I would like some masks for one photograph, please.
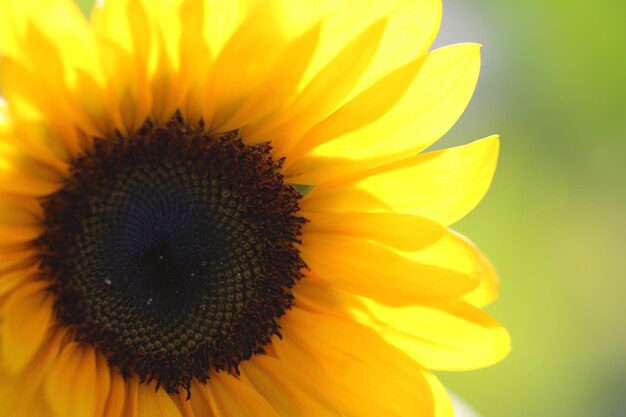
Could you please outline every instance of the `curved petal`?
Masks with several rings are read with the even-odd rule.
[[[307,379],[348,417],[358,417],[366,415],[389,416],[428,416],[433,414],[432,394],[424,377],[422,368],[401,352],[386,343],[372,332],[357,323],[323,314],[308,312],[296,306],[282,319],[283,340],[274,340],[273,345],[280,360],[290,367],[298,369]]]
[[[202,104],[204,100],[203,93],[205,85],[205,77],[214,58],[203,35],[206,25],[204,15],[206,9],[205,2],[193,0],[184,0],[178,13],[180,22],[186,22],[181,28],[181,32],[179,49],[180,75],[181,89],[187,91],[180,108],[182,114],[186,119],[194,121],[200,120],[202,116]],[[222,2],[228,5],[232,2]]]
[[[161,389],[155,391],[154,384],[149,385],[145,383],[140,383],[138,388],[137,409],[137,417],[182,417],[180,411],[171,396]]]
[[[363,213],[358,212],[352,213],[325,214],[321,213],[303,213],[303,216],[309,220],[303,227],[303,234],[335,234],[359,237],[377,242],[400,250],[411,251],[421,250],[433,244],[442,238],[446,232],[444,227],[430,220],[415,216],[392,213]]]
[[[104,2],[103,6],[93,8],[91,19],[94,33],[97,38],[100,63],[108,81],[109,94],[112,96],[108,103],[115,126],[120,131],[124,133],[138,129],[150,114],[154,99],[151,88],[149,71],[151,59],[158,58],[158,39],[154,33],[154,22],[150,21],[150,8],[140,0],[112,0]]]
[[[126,400],[126,391],[125,382],[122,376],[118,374],[115,370],[109,368],[110,376],[110,389],[104,409],[103,417],[126,417],[122,414]]]
[[[116,395],[111,389],[111,369],[106,359],[102,353],[96,351],[96,403],[94,415],[99,417],[103,416],[110,395]]]
[[[43,217],[43,211],[40,204],[36,199],[25,197],[21,197],[13,195],[0,195],[0,225],[7,225],[11,224],[15,225],[28,226],[39,225]]]
[[[7,0],[0,4],[0,49],[2,55],[11,56],[24,61],[29,61],[30,54],[38,52],[28,48],[23,48],[22,39],[29,24],[36,25],[57,47],[62,54],[63,61],[68,68],[82,68],[89,71],[97,72],[96,58],[94,53],[92,36],[87,21],[75,2],[71,0],[58,0],[45,2],[29,0]]]
[[[254,85],[246,95],[241,97],[237,106],[230,110],[231,114],[223,124],[218,125],[216,129],[220,131],[227,131],[239,128],[246,131],[246,126],[252,124],[275,117],[297,94],[297,88],[313,54],[319,38],[320,25],[316,25],[295,40],[288,42],[283,46],[279,43],[263,50],[266,63],[262,71],[255,69],[256,77]],[[232,83],[232,89],[241,90],[242,82]],[[258,48],[256,39],[252,41],[254,49]],[[236,59],[240,59],[240,55],[236,55]]]
[[[391,110],[402,97],[413,80],[424,61],[420,58],[413,61],[384,77],[315,125],[300,139],[289,153],[286,163],[287,174],[290,175],[289,166],[302,156],[313,149],[345,134],[362,129],[366,126],[377,121],[386,113]],[[364,145],[357,142],[351,144],[350,155]],[[299,167],[297,165],[295,169],[297,171]]]
[[[81,417],[93,415],[97,402],[96,352],[91,346],[82,346],[77,343],[70,343],[63,348],[56,362],[47,376],[45,383],[46,400],[57,417]]]
[[[315,188],[301,200],[300,205],[302,211],[308,213],[331,213],[354,212],[392,212],[391,207],[368,192],[354,188],[345,187],[336,189],[326,190],[322,192],[316,192]]]
[[[242,130],[242,135],[251,143],[261,142],[271,138],[275,154],[277,158],[287,155],[303,133],[337,107],[340,103],[353,88],[364,72],[377,49],[386,24],[386,19],[381,19],[370,26],[351,41],[325,66],[312,79],[280,118],[276,118],[269,121],[269,126],[251,126]]]
[[[407,259],[422,264],[436,266],[470,276],[474,279],[476,286],[480,283],[481,278],[483,274],[483,269],[477,252],[474,246],[465,239],[460,238],[458,234],[448,230],[442,236],[442,237],[431,245],[419,251],[405,251],[393,250],[398,254]]]
[[[398,104],[376,123],[363,129],[357,131],[329,144],[323,149],[317,150],[316,154],[322,156],[349,155],[355,159],[363,159],[375,157],[382,154],[406,156],[417,153],[425,149],[437,140],[453,126],[466,108],[476,87],[480,68],[480,45],[467,43],[454,45],[438,49],[429,53],[425,58],[414,80]]]
[[[280,417],[272,405],[255,390],[251,388],[233,376],[222,373],[216,373],[212,377],[203,394],[207,396],[207,400],[216,416],[221,417]]]
[[[215,414],[211,408],[206,386],[194,381],[191,387],[191,397],[188,402],[193,412],[196,417],[220,417],[216,414]],[[185,397],[183,400],[187,401]]]
[[[40,197],[56,191],[61,186],[63,178],[64,164],[60,159],[53,161],[31,149],[31,152],[25,152],[22,145],[23,137],[0,134],[0,194],[7,194],[25,197]],[[48,135],[44,127],[39,133],[43,137]]]
[[[491,184],[496,165],[499,147],[499,139],[496,135],[465,145],[442,150],[429,152],[376,168],[358,172],[333,183],[317,185],[302,203],[304,207],[315,203],[318,212],[322,207],[314,200],[324,200],[332,211],[354,211],[344,196],[344,190],[356,189],[387,206],[391,211],[425,217],[446,225],[456,222],[474,208],[482,198]],[[326,193],[332,195],[332,201],[325,197]]]
[[[366,98],[369,91],[376,96],[385,97],[390,94],[375,93],[380,88],[391,90],[402,88],[402,94],[385,113],[380,114],[372,120],[366,116],[382,104],[375,100],[366,101],[366,106],[359,106],[359,96],[328,118],[328,122],[333,121],[332,129],[326,128],[324,122],[309,132],[311,145],[321,145],[287,168],[287,174],[294,182],[314,184],[347,175],[358,170],[369,169],[419,153],[436,141],[454,125],[470,101],[477,82],[480,64],[480,47],[475,44],[459,44],[435,50],[413,64],[419,69],[416,76],[407,80],[402,78],[410,75],[411,66],[407,66],[404,72],[400,69],[384,78],[363,93]],[[356,111],[360,107],[362,115],[358,119],[352,117],[348,109]],[[347,156],[351,160],[343,160],[337,156]]]
[[[499,142],[497,135],[470,143],[470,144],[440,151],[431,152],[417,156],[408,164],[403,167],[366,179],[357,186],[388,203],[395,211],[420,215],[437,221],[446,225],[456,222],[474,208],[482,198],[491,184],[497,161]]]
[[[457,297],[466,293],[477,286],[478,281],[470,275],[428,264],[415,262],[397,254],[383,246],[368,242],[364,239],[328,234],[310,234],[303,237],[301,252],[303,259],[315,274],[344,290],[375,299],[393,305],[404,305],[424,301],[444,300]]]
[[[24,283],[32,279],[37,271],[37,268],[32,268],[33,261],[27,262],[25,265],[24,261],[18,261],[14,267],[0,272],[0,297],[3,296]],[[7,304],[7,301],[2,302]]]
[[[283,13],[287,32],[297,32],[317,21],[323,21],[324,23],[320,46],[316,52],[314,59],[305,77],[305,81],[312,79],[320,70],[343,46],[373,23],[384,18],[389,21],[379,48],[375,56],[354,92],[359,91],[384,75],[421,55],[427,50],[434,39],[440,24],[442,4],[440,0],[391,0],[383,2],[375,0],[364,0],[356,2],[349,0],[314,0],[294,1],[282,0],[280,7]]]
[[[33,241],[43,234],[43,226],[27,226],[5,225],[0,224],[4,235],[0,239],[0,246],[25,244]]]
[[[348,320],[354,320],[370,328],[391,344],[428,369],[447,370],[466,370],[484,367],[500,361],[510,351],[510,339],[506,330],[485,312],[459,300],[407,306],[388,306],[367,298],[345,292],[315,277],[308,277],[294,289],[297,303],[308,310]]]
[[[289,417],[296,417],[307,416],[324,417],[329,416],[340,417],[341,415],[323,393],[311,386],[307,379],[275,358],[267,356],[259,356],[241,365],[242,380],[246,382],[264,397],[274,408],[280,416]]]
[[[44,394],[42,383],[55,363],[64,340],[67,335],[66,331],[57,329],[48,333],[46,340],[43,345],[25,371],[15,376],[0,372],[0,415],[7,416],[14,415],[18,417],[47,416],[52,416]]]
[[[13,373],[17,373],[27,366],[44,341],[49,328],[52,317],[52,295],[45,289],[46,283],[34,282],[18,288],[3,301],[0,313],[2,320],[0,328],[0,339],[2,350],[2,366]]]
[[[187,399],[187,393],[182,391],[178,394],[173,394],[172,397],[181,413],[181,417],[212,417],[213,415],[210,411],[198,412],[193,409],[191,398]],[[193,393],[190,395],[193,397]]]
[[[205,0],[204,17],[205,22],[204,29],[204,37],[207,41],[211,52],[213,56],[217,56],[222,50],[233,34],[241,24],[255,9],[259,7],[260,1],[256,0],[235,0],[226,2],[222,0]]]
[[[50,107],[47,110],[58,116],[55,120],[50,113],[47,120],[58,125],[66,124],[65,129],[74,124],[92,134],[97,133],[104,123],[106,115],[102,98],[102,90],[104,83],[104,75],[98,63],[97,51],[94,38],[86,20],[74,1],[62,0],[44,2],[7,0],[2,2],[0,8],[0,48],[6,56],[18,62],[28,71],[32,72],[31,82],[45,87],[45,96],[54,99],[58,108]],[[92,88],[88,90],[84,88],[87,81]],[[63,136],[68,140],[67,132]],[[39,70],[46,67],[46,71]]]
[[[125,381],[124,387],[125,391],[125,397],[126,399],[123,413],[122,414],[123,417],[138,417],[138,406],[139,388],[140,382],[137,376],[133,376]]]
[[[498,362],[506,356],[510,349],[510,338],[507,331],[499,323],[484,312],[462,301],[451,301],[433,304],[395,308],[384,306],[372,300],[363,300],[371,313],[371,320],[364,318],[361,322],[366,323],[376,330],[390,343],[430,369],[443,370],[467,370],[485,367]]]
[[[446,389],[435,375],[430,372],[424,372],[424,375],[430,386],[434,397],[435,412],[433,417],[454,417],[454,410],[451,398]]]
[[[6,132],[8,136],[12,133],[14,137],[6,137],[3,141],[11,141],[13,147],[37,156],[52,164],[62,161],[69,161],[70,157],[78,152],[78,135],[75,128],[76,121],[73,116],[73,112],[67,100],[67,92],[57,92],[47,86],[44,80],[39,77],[36,70],[30,70],[23,65],[11,58],[5,58],[0,62],[2,74],[2,91],[10,105],[8,109],[13,125],[13,132]],[[33,48],[45,49],[48,45],[40,45]],[[42,44],[46,41],[39,39]],[[47,60],[55,59],[52,57]]]
[[[459,241],[465,242],[465,246],[473,250],[476,255],[478,262],[476,273],[480,281],[479,285],[473,290],[461,298],[463,300],[476,307],[482,308],[488,305],[498,297],[500,281],[494,266],[489,260],[473,243],[463,236],[455,233]]]

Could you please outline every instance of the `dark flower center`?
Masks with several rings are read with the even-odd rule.
[[[45,212],[45,232],[38,243],[42,269],[56,298],[55,309],[60,323],[73,329],[76,340],[96,346],[126,378],[136,374],[144,381],[155,380],[169,392],[177,392],[180,386],[188,390],[193,378],[205,383],[212,371],[236,372],[238,363],[264,351],[264,347],[278,331],[277,319],[292,305],[290,289],[300,277],[304,264],[295,245],[305,219],[298,216],[300,194],[284,181],[267,145],[247,146],[238,138],[236,132],[214,136],[207,133],[199,126],[191,126],[177,116],[164,126],[156,127],[147,122],[136,134],[95,140],[95,146],[73,162],[71,172],[62,189],[42,201]]]

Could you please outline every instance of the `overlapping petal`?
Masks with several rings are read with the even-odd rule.
[[[295,417],[308,414],[323,417],[339,417],[341,414],[323,392],[315,388],[306,377],[296,370],[290,368],[279,360],[265,355],[242,365],[242,379],[268,400],[272,404],[278,415],[283,416]]]
[[[363,322],[367,323],[379,332],[384,339],[429,369],[440,370],[468,370],[486,367],[502,360],[510,351],[510,338],[505,329],[485,312],[462,301],[453,301],[393,309],[370,300],[364,300],[371,314],[369,318],[363,317]]]
[[[485,367],[501,360],[510,351],[510,337],[502,325],[481,310],[463,301],[453,300],[434,303],[425,303],[399,307],[385,305],[371,298],[359,297],[336,288],[321,280],[313,279],[299,286],[296,292],[301,305],[308,309],[347,320],[355,320],[373,330],[389,343],[428,369],[443,370],[475,369]]]
[[[319,211],[326,207],[331,211],[341,212],[354,210],[350,201],[342,195],[342,191],[356,189],[367,194],[381,206],[398,213],[412,214],[432,219],[444,225],[448,225],[460,219],[478,204],[488,189],[494,174],[499,146],[498,136],[493,136],[462,146],[429,152],[372,169],[366,169],[317,187],[303,200],[302,206],[304,210]],[[333,194],[332,205],[327,204],[326,194]]]
[[[392,305],[405,305],[419,302],[450,299],[467,293],[478,285],[478,281],[470,275],[433,264],[412,261],[381,245],[368,242],[364,239],[330,234],[310,234],[304,237],[301,252],[304,260],[314,273],[335,286],[354,293],[373,298]]]
[[[279,359],[289,366],[299,369],[311,384],[329,397],[346,416],[354,417],[366,415],[394,416],[415,415],[432,415],[433,399],[420,366],[399,351],[395,349],[364,327],[351,321],[295,307],[285,318],[283,340],[272,343]]]
[[[70,343],[64,346],[52,368],[46,378],[45,385],[46,400],[53,411],[55,417],[79,417],[93,415],[97,404],[97,395],[96,352],[92,346],[83,346],[77,343]]]
[[[332,160],[337,157],[360,161],[370,168],[394,160],[414,155],[428,147],[449,130],[458,119],[468,104],[477,82],[480,63],[479,44],[460,44],[435,50],[424,57],[420,57],[380,79],[310,130],[301,140],[298,147],[306,149],[317,148],[312,154],[304,157],[302,161],[297,160],[304,154],[297,151],[288,172],[296,182],[311,183],[313,179],[327,178],[330,172],[342,170],[344,175],[359,166]]]
[[[45,283],[39,282],[31,282],[21,286],[6,297],[0,305],[0,343],[2,356],[1,367],[15,374],[23,370],[40,348],[45,340],[52,317],[52,296],[45,289]],[[25,272],[33,274],[33,270]]]

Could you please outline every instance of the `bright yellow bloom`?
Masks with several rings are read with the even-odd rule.
[[[423,152],[454,124],[471,98],[479,71],[479,45],[462,44],[427,52],[440,24],[441,5],[439,0],[257,0],[106,0],[87,22],[71,0],[0,0],[0,70],[3,98],[0,115],[0,417],[61,417],[452,416],[449,398],[430,370],[468,370],[498,362],[509,350],[508,332],[480,309],[497,296],[497,278],[491,264],[468,240],[447,228],[475,207],[489,186],[497,162],[498,138],[492,137],[443,151]]]

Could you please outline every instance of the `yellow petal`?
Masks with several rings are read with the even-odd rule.
[[[475,288],[478,282],[474,277],[451,270],[432,265],[416,263],[382,246],[368,242],[364,239],[328,234],[311,234],[303,236],[301,251],[303,259],[311,270],[325,280],[347,291],[373,298],[382,302],[396,305],[411,304],[422,301],[443,300],[460,296]]]
[[[102,417],[124,417],[123,412],[126,400],[126,384],[123,378],[116,369],[109,368],[108,372],[110,373],[110,389]]]
[[[257,76],[258,80],[256,85],[251,89],[238,108],[225,123],[217,127],[221,132],[239,128],[246,130],[246,125],[253,124],[266,117],[271,118],[296,94],[298,85],[318,42],[320,26],[316,25],[300,37],[288,43],[282,49],[279,44],[274,46],[268,51],[263,51],[267,55],[273,51],[264,74]],[[243,138],[250,143],[249,138]]]
[[[177,1],[154,2],[147,0],[138,0],[141,7],[136,9],[145,11],[145,16],[140,18],[148,21],[149,30],[144,36],[148,35],[140,44],[134,43],[134,49],[142,47],[148,51],[147,60],[147,72],[152,103],[151,115],[153,120],[159,123],[164,123],[182,106],[188,92],[191,74],[198,65],[191,61],[205,61],[207,57],[202,55],[203,51],[208,52],[202,33],[203,29],[204,6],[203,2],[195,1]],[[139,37],[134,33],[133,38]]]
[[[6,195],[0,195],[0,227],[3,231],[3,235],[0,238],[0,246],[32,240],[36,238],[42,234],[42,223],[43,215],[42,210],[37,200],[33,198]]]
[[[27,63],[38,51],[28,48],[24,48],[21,43],[28,26],[35,26],[46,36],[59,52],[64,68],[82,69],[88,72],[98,73],[97,61],[93,45],[93,38],[87,21],[75,2],[71,0],[59,0],[42,2],[35,0],[5,0],[0,3],[0,48],[2,55],[11,56]],[[46,77],[45,71],[39,75]]]
[[[243,363],[241,367],[242,373],[242,380],[246,382],[264,397],[273,407],[280,416],[291,416],[296,417],[309,415],[318,417],[341,415],[323,393],[314,388],[305,377],[275,358],[267,356],[259,356],[250,361]]]
[[[338,189],[324,190],[320,193],[315,188],[301,200],[300,206],[303,212],[310,213],[326,213],[349,212],[392,211],[390,206],[385,203],[368,192],[354,188],[343,187]]]
[[[147,87],[146,83],[139,85],[138,77],[131,76],[138,72],[136,63],[131,54],[114,42],[106,38],[100,38],[98,48],[101,57],[100,63],[107,76],[111,81],[108,93],[110,97],[106,103],[111,116],[112,124],[110,133],[117,130],[124,134],[132,131],[142,124],[148,116],[149,103],[146,97],[140,97]]]
[[[37,151],[39,155],[43,154],[64,161],[68,161],[71,154],[76,153],[78,148],[77,137],[68,105],[58,93],[51,92],[45,84],[34,71],[30,71],[21,64],[10,58],[6,58],[1,62],[2,70],[2,90],[10,105],[11,118],[14,118],[15,129],[21,138],[7,138],[2,140],[14,140],[13,146],[21,148],[26,151]],[[36,123],[43,123],[47,126],[37,129]],[[27,140],[27,144],[22,144],[23,137]],[[32,123],[26,131],[26,125],[30,122]],[[35,48],[39,48],[34,40]],[[41,46],[43,50],[47,46]],[[31,146],[36,149],[31,150]]]
[[[94,415],[100,417],[103,415],[109,396],[114,394],[111,390],[111,381],[110,368],[106,359],[101,352],[96,352],[96,403]]]
[[[55,417],[79,417],[74,410],[73,403],[77,393],[73,392],[74,386],[74,379],[81,364],[82,354],[82,347],[77,343],[68,343],[61,351],[54,365],[48,374],[44,385],[47,402],[49,403]]]
[[[433,244],[442,238],[446,232],[442,226],[430,220],[415,216],[392,213],[357,213],[328,214],[318,213],[302,213],[309,221],[303,228],[303,234],[307,235],[311,233],[334,234],[346,235],[370,239],[401,250],[414,251],[423,249]]]
[[[205,99],[203,114],[205,122],[210,130],[219,130],[222,125],[237,114],[238,109],[249,95],[263,82],[273,68],[276,51],[282,49],[284,41],[281,36],[276,18],[276,11],[271,2],[256,8],[241,24],[217,56],[210,72],[207,76],[207,85],[204,93]]]
[[[355,320],[369,327],[390,343],[427,368],[447,370],[457,370],[474,369],[492,364],[502,359],[510,348],[509,336],[502,326],[488,315],[463,301],[457,300],[413,306],[385,306],[370,299],[354,295],[338,289],[313,275],[298,284],[294,291],[298,305],[308,310],[348,320]]]
[[[386,204],[395,212],[416,215],[432,219],[445,225],[453,223],[461,218],[475,207],[488,189],[496,167],[499,145],[498,136],[492,136],[466,145],[422,154],[374,169],[359,172],[344,180],[327,187],[319,186],[311,193],[310,199],[324,198],[324,193],[331,193],[334,198],[330,202],[333,209],[339,210],[350,205],[343,197],[343,191],[355,188]]]
[[[0,239],[0,246],[20,244],[31,242],[43,234],[43,226],[28,226],[6,225],[1,224],[3,235]]]
[[[26,394],[22,391],[14,390],[12,394],[18,398],[8,399],[3,398],[5,388],[0,385],[0,412],[2,416],[21,417],[31,417],[33,416],[54,417],[46,402],[41,400],[43,395],[42,391],[40,386],[37,386],[33,394]],[[8,378],[8,380],[3,381],[4,384],[10,384],[16,382]]]
[[[477,82],[480,66],[480,47],[476,44],[459,44],[435,50],[425,57],[417,75],[398,103],[382,117],[367,127],[352,132],[316,150],[315,155],[323,156],[349,155],[354,159],[374,158],[383,155],[410,156],[422,151],[436,141],[454,125],[465,109],[471,98]]]
[[[79,417],[93,415],[97,405],[97,397],[96,352],[92,346],[77,346],[73,343],[66,346],[59,356],[58,361],[51,370],[47,378],[45,386],[48,402],[57,417]]]
[[[166,47],[165,34],[159,32],[159,39],[157,51],[157,65],[151,80],[150,85],[152,101],[151,117],[157,123],[165,123],[170,119],[181,105],[186,91],[182,88],[173,59],[168,53]]]
[[[36,259],[37,254],[36,250],[31,247],[21,251],[5,250],[0,250],[0,271],[5,272],[9,272],[14,270],[27,268],[27,267],[32,265],[32,260]]]
[[[493,265],[470,241],[468,244],[474,247],[479,262],[477,272],[480,283],[475,289],[462,297],[463,300],[476,307],[485,307],[496,299],[499,293],[499,285],[500,281]]]
[[[55,191],[61,186],[63,176],[56,167],[44,162],[39,158],[25,153],[16,142],[22,138],[0,135],[0,194],[13,194],[19,196],[42,196]]]
[[[209,44],[209,48],[213,56],[217,56],[234,33],[240,26],[242,21],[248,17],[252,11],[258,8],[260,3],[256,1],[246,0],[235,0],[226,2],[222,0],[205,0],[204,17],[205,22],[204,29],[204,36]]]
[[[272,122],[276,126],[254,126],[247,129],[254,133],[250,135],[244,128],[242,131],[243,136],[248,137],[250,142],[261,141],[271,138],[276,157],[287,155],[303,133],[337,107],[340,103],[353,88],[364,72],[376,51],[386,24],[386,20],[382,19],[373,24],[343,48],[311,81],[302,91],[286,113]]]
[[[13,224],[16,225],[36,225],[40,223],[43,218],[43,211],[37,199],[21,197],[12,195],[0,195],[0,224],[5,225]]]
[[[180,53],[180,78],[181,88],[187,92],[180,109],[182,114],[187,120],[196,121],[202,117],[202,104],[204,100],[203,93],[205,89],[205,78],[213,59],[211,52],[208,45],[203,36],[205,25],[204,12],[206,8],[205,2],[193,0],[184,0],[178,13],[180,21],[185,23],[182,25],[179,49]],[[223,2],[229,4],[231,2]]]
[[[56,191],[61,187],[61,183],[56,172],[51,171],[49,167],[42,164],[38,161],[28,158],[12,158],[10,162],[11,166],[2,166],[3,158],[0,151],[0,192],[11,193],[27,196],[43,196],[48,195]],[[24,173],[31,167],[33,176],[28,176]]]
[[[392,0],[388,1],[366,0],[355,2],[351,0],[311,0],[295,1],[283,0],[280,5],[288,32],[298,32],[318,21],[324,21],[321,42],[313,61],[305,77],[305,81],[312,79],[343,46],[373,23],[381,19],[388,19],[388,25],[377,52],[362,79],[358,84],[357,92],[379,78],[424,53],[428,48],[435,37],[439,26],[441,15],[441,2],[436,0]]]
[[[382,335],[385,340],[428,368],[439,370],[467,370],[485,367],[493,364],[504,358],[510,350],[510,338],[507,332],[498,322],[482,311],[462,301],[453,301],[424,305],[418,305],[395,308],[384,306],[371,300],[363,300],[371,313],[371,319],[363,318],[362,322],[369,325]]]
[[[341,136],[362,128],[377,121],[399,101],[413,80],[423,62],[421,58],[415,60],[386,76],[371,86],[310,129],[298,142],[290,153],[285,167],[289,175],[288,167],[299,158],[314,148]],[[350,155],[361,146],[366,144],[352,143],[352,149],[345,155]],[[385,138],[377,138],[382,141]]]
[[[446,389],[439,380],[433,373],[425,371],[423,374],[430,386],[434,399],[435,412],[433,417],[454,417],[454,411],[451,399]]]
[[[97,405],[97,400],[98,390],[97,383],[100,379],[97,377],[96,358],[97,353],[92,346],[86,345],[82,347],[82,357],[74,378],[74,385],[73,389],[66,391],[65,395],[74,396],[71,412],[60,414],[68,417],[73,415],[77,417],[93,415]]]
[[[187,399],[187,393],[181,390],[178,395],[174,394],[173,393],[172,398],[178,408],[180,412],[182,417],[212,417],[213,415],[208,407],[204,409],[208,411],[201,413],[194,410],[191,399],[195,395],[191,392],[191,398]]]
[[[94,38],[86,20],[74,1],[64,0],[43,2],[37,1],[19,1],[9,0],[2,2],[0,14],[0,26],[4,26],[12,39],[14,47],[7,50],[7,57],[18,62],[32,75],[30,79],[33,84],[43,86],[39,90],[40,100],[33,100],[34,103],[46,99],[55,100],[56,108],[48,106],[47,120],[58,127],[65,125],[66,130],[72,123],[93,135],[101,128],[106,117],[102,96],[104,77],[98,62]],[[88,96],[83,92],[87,79],[92,85]],[[59,131],[59,135],[69,141],[72,137]],[[0,38],[0,50],[4,46]],[[7,87],[13,83],[4,82]],[[10,22],[2,22],[6,18]]]
[[[270,404],[256,391],[234,377],[223,373],[215,373],[211,378],[206,388],[206,395],[208,395],[208,400],[215,414],[220,417],[279,417],[279,415]]]
[[[307,312],[295,306],[283,319],[282,326],[283,340],[274,340],[273,345],[279,358],[287,366],[298,370],[337,407],[347,416],[356,417],[372,415],[381,416],[432,416],[432,395],[429,387],[422,375],[421,367],[401,352],[386,343],[382,339],[366,328],[356,323],[321,314]]]
[[[43,346],[25,371],[14,376],[9,375],[0,371],[0,415],[22,417],[43,416],[48,417],[52,415],[47,404],[41,383],[48,374],[50,369],[55,363],[63,342],[67,336],[67,332],[61,328],[48,333]],[[38,403],[34,407],[33,403]]]
[[[49,329],[52,313],[52,295],[45,289],[46,283],[36,282],[20,287],[7,298],[2,304],[1,315],[3,319],[1,326],[2,366],[11,372],[18,373],[29,363],[42,344]]]
[[[103,7],[95,7],[92,14],[93,29],[98,39],[98,48],[101,67],[109,81],[110,88],[113,95],[110,103],[112,115],[117,128],[122,132],[133,131],[142,125],[149,114],[153,101],[150,87],[148,70],[154,47],[154,40],[146,6],[140,0],[112,0],[105,2]]]
[[[126,394],[125,392],[126,399],[124,412],[122,414],[123,417],[138,417],[138,406],[139,388],[140,382],[138,377],[134,376],[126,381],[125,386]]]
[[[181,414],[178,408],[170,396],[162,388],[155,392],[154,385],[148,385],[144,383],[141,383],[138,388],[137,411],[137,417],[181,417]]]
[[[195,417],[219,417],[219,415],[214,413],[210,405],[210,401],[208,391],[205,385],[194,381],[191,387],[191,397],[188,402],[192,409]],[[187,403],[186,399],[183,400]]]
[[[21,285],[25,282],[32,279],[37,271],[37,268],[32,268],[32,261],[24,265],[24,261],[18,261],[17,265],[11,265],[16,269],[3,270],[0,274],[0,297],[8,293],[19,285]],[[20,267],[23,265],[25,266],[24,268]]]
[[[416,251],[403,251],[392,249],[398,254],[405,258],[417,263],[435,266],[457,272],[458,273],[470,276],[475,282],[477,287],[483,274],[483,268],[479,258],[480,256],[473,244],[462,238],[457,234],[446,229],[446,232],[435,242],[422,250]]]
[[[400,67],[417,57],[421,56],[429,49],[437,34],[441,21],[442,5],[440,0],[401,0],[394,2],[381,2],[375,1],[368,5],[371,11],[373,7],[384,7],[381,3],[387,3],[387,7],[391,6],[391,12],[388,25],[378,51],[367,72],[357,87],[357,91],[362,86],[367,86],[392,70]]]

